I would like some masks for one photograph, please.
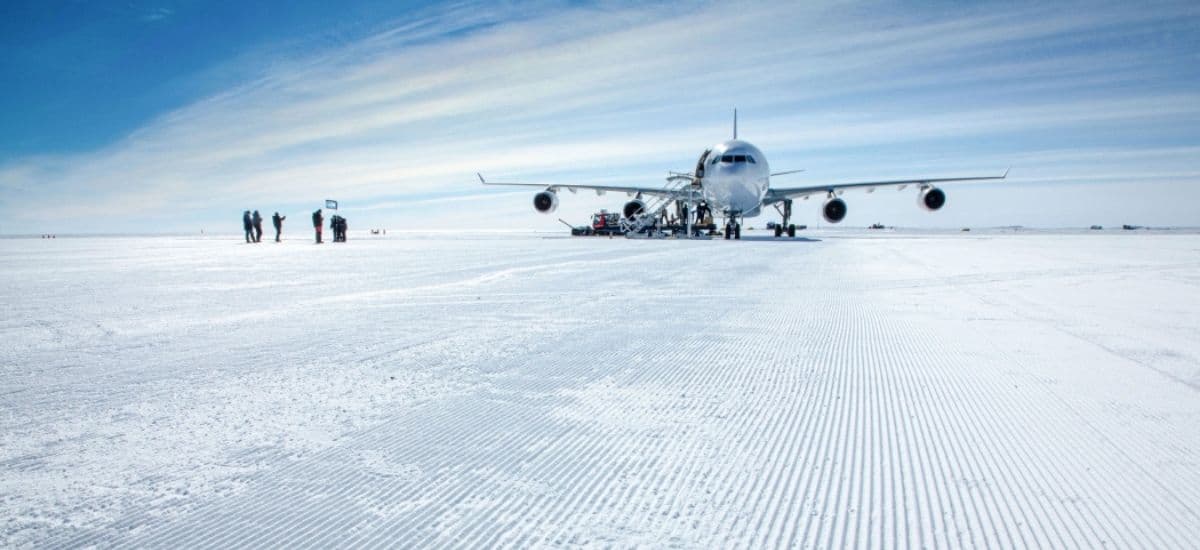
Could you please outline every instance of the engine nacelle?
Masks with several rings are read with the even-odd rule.
[[[845,217],[847,213],[847,205],[841,198],[833,197],[826,201],[822,208],[822,214],[826,222],[835,224],[841,222]]]
[[[639,199],[634,199],[624,204],[623,211],[624,218],[631,219],[636,215],[645,211],[647,206],[643,200]]]
[[[558,199],[555,192],[547,190],[538,193],[534,196],[533,203],[535,209],[539,212],[545,214],[549,214],[555,211],[558,205]]]
[[[921,207],[930,211],[936,211],[943,207],[946,201],[946,196],[944,192],[938,188],[934,187],[927,187],[921,191],[918,202]]]

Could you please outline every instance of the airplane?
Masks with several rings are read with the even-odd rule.
[[[944,178],[916,178],[895,180],[821,184],[799,187],[771,188],[770,178],[797,173],[804,170],[771,172],[765,154],[751,143],[737,138],[737,111],[734,110],[733,139],[719,143],[701,153],[693,172],[683,173],[671,172],[665,187],[615,186],[583,184],[548,184],[486,181],[481,174],[476,174],[484,185],[520,186],[545,188],[534,196],[533,204],[536,211],[546,214],[554,212],[558,204],[558,191],[564,188],[573,193],[580,189],[594,190],[599,196],[609,192],[623,192],[636,197],[625,204],[622,213],[629,220],[648,212],[645,196],[690,203],[704,202],[712,212],[720,212],[725,222],[724,239],[740,239],[742,221],[746,218],[757,217],[765,206],[774,206],[782,218],[782,223],[775,226],[775,237],[780,237],[785,231],[789,238],[795,236],[796,227],[791,222],[793,200],[799,198],[806,200],[813,195],[826,195],[821,212],[826,222],[833,224],[841,222],[847,214],[847,204],[841,196],[845,189],[863,188],[870,192],[879,187],[898,186],[901,190],[912,184],[919,190],[918,205],[929,211],[940,210],[946,203],[946,194],[936,184],[967,181],[1004,180],[1008,174],[1008,169],[1001,176],[975,176]]]

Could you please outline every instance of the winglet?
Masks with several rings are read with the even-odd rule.
[[[734,108],[733,117],[733,138],[734,140],[738,139],[737,116],[737,110],[738,109]]]
[[[1004,174],[1002,175],[1000,179],[1005,179],[1011,169],[1011,164],[1006,170]]]
[[[487,183],[481,173],[477,172],[477,176],[481,182],[481,183],[486,185]]]

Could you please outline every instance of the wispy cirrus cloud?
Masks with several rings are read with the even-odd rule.
[[[174,12],[172,9],[164,7],[158,7],[160,8],[155,8],[143,13],[140,17],[141,21],[150,23],[164,20],[172,16]]]
[[[540,181],[654,183],[667,169],[686,169],[704,147],[728,136],[731,107],[743,108],[743,135],[763,148],[776,168],[808,167],[804,178],[922,175],[907,170],[990,171],[1024,160],[1018,180],[1056,182],[1066,161],[1045,151],[1117,151],[1128,164],[1167,157],[1174,169],[1140,172],[1170,174],[1175,186],[1194,186],[1200,109],[1195,70],[1179,71],[1196,39],[1197,9],[1185,4],[1151,7],[987,6],[919,11],[876,5],[820,5],[720,4],[506,8],[466,3],[434,9],[357,42],[264,66],[261,77],[168,114],[104,149],[83,155],[26,158],[0,168],[4,216],[26,220],[31,230],[50,218],[76,229],[109,230],[112,212],[143,212],[151,218],[168,209],[176,229],[213,223],[255,204],[304,208],[328,197],[363,206],[360,214],[373,226],[420,217],[422,226],[461,224],[460,209],[393,210],[381,206],[429,199],[429,193],[478,195],[474,171]],[[1081,181],[1112,167],[1111,163],[1073,164]],[[531,215],[511,222],[544,228],[556,222]],[[529,202],[497,194],[499,204]],[[592,198],[572,208],[593,208],[601,199]],[[1062,213],[1046,209],[1047,225]]]

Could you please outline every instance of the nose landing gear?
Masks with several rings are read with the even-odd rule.
[[[740,221],[736,215],[730,215],[725,226],[724,236],[726,240],[733,239],[740,240],[741,232],[741,225]]]

